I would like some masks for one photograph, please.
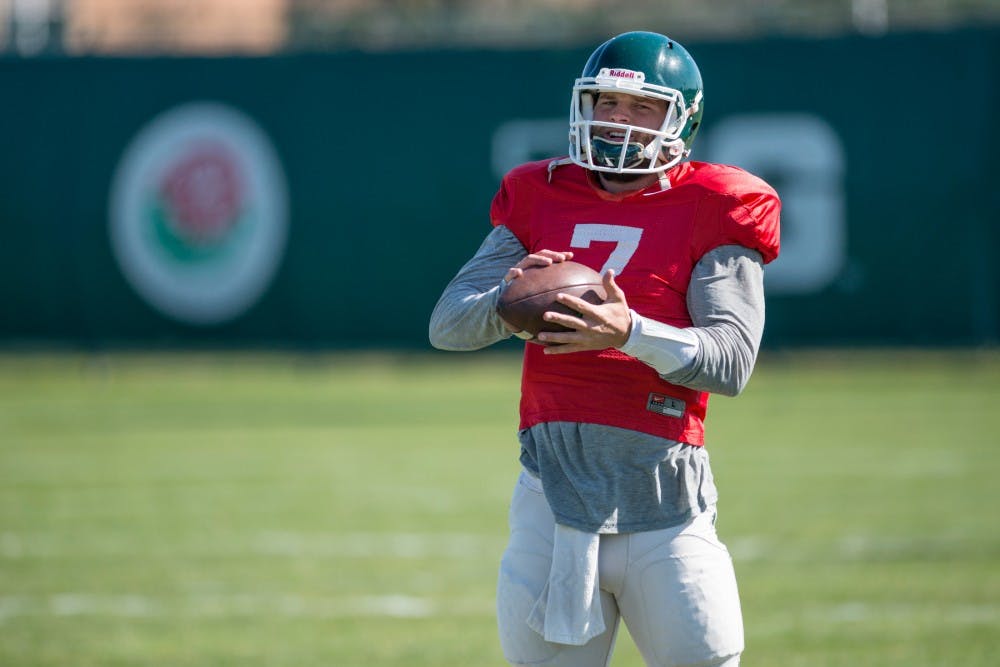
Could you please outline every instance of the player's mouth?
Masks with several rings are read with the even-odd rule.
[[[607,131],[603,133],[600,137],[610,142],[621,144],[625,142],[626,133],[622,131]]]

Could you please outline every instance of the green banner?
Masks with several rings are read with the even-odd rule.
[[[520,161],[565,153],[570,88],[591,50],[358,53],[222,59],[1,59],[0,152],[0,341],[86,345],[245,345],[426,347],[427,318],[441,289],[489,230],[488,205],[503,172]],[[692,157],[741,165],[771,181],[783,198],[782,256],[768,268],[768,344],[985,344],[1000,339],[1000,270],[996,259],[1000,106],[1000,30],[690,44],[706,82],[704,123]]]

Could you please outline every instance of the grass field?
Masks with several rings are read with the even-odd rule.
[[[503,664],[495,636],[492,589],[505,537],[507,498],[517,471],[515,438],[518,359],[505,354],[439,355],[6,355],[0,355],[0,666],[72,666],[465,667]],[[748,644],[743,667],[988,667],[1000,662],[1000,352],[832,351],[764,356],[741,398],[714,398],[707,432],[721,499],[719,529],[734,555],[742,592]],[[643,663],[623,632],[614,667],[638,667]]]

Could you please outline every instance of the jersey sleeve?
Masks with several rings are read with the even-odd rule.
[[[728,179],[726,190],[712,195],[700,207],[698,224],[696,228],[694,249],[698,259],[717,247],[725,245],[738,245],[758,251],[765,264],[775,259],[780,251],[780,217],[781,203],[776,191],[760,179],[745,172],[738,172],[738,176]]]
[[[506,174],[502,180],[500,186],[491,203],[490,218],[494,227],[503,226],[510,230],[527,249],[531,247],[529,219],[528,213],[532,207],[531,199],[535,190],[531,185],[532,180],[537,178],[538,163],[529,163],[515,168]]]
[[[498,190],[494,196],[490,209],[490,218],[491,222],[494,227],[505,226],[509,229],[511,225],[509,224],[512,217],[515,199],[512,192],[513,187],[509,173],[503,179]]]

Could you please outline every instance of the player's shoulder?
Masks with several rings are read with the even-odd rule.
[[[572,163],[567,156],[555,157],[523,163],[511,169],[504,177],[504,181],[509,184],[516,183],[543,185],[551,185],[557,182],[565,182],[568,176],[569,182],[580,182],[586,180],[586,173],[583,168]]]
[[[735,166],[709,162],[687,161],[677,167],[678,173],[674,186],[687,185],[695,186],[715,194],[732,196],[741,198],[747,195],[768,195],[777,197],[777,193],[771,185],[761,178],[741,168]]]
[[[713,216],[718,225],[703,225],[705,251],[720,245],[738,245],[757,250],[762,256],[765,263],[770,262],[777,256],[780,244],[779,235],[781,202],[775,190],[762,179],[738,167],[711,163],[692,163],[687,178],[679,181],[690,183],[699,197],[715,199],[721,206],[706,207],[706,215]]]
[[[505,180],[509,180],[513,181],[520,180],[526,180],[528,181],[542,179],[544,180],[548,175],[549,165],[553,159],[546,159],[523,163],[510,169],[505,176]]]

